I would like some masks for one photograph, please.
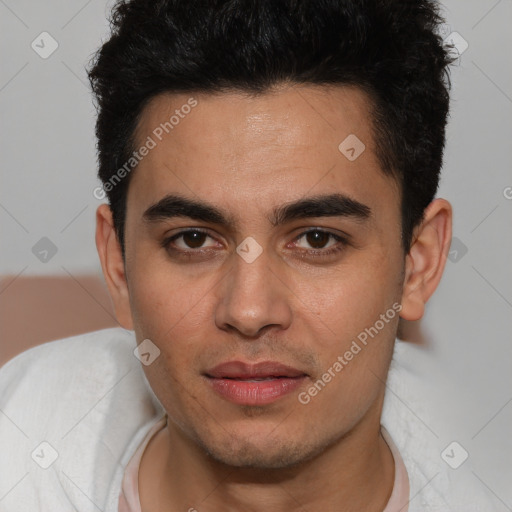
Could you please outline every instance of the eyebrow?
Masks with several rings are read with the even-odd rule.
[[[321,217],[347,217],[362,221],[371,217],[372,212],[370,207],[343,194],[335,193],[326,195],[320,195],[304,198],[276,207],[268,218],[271,225],[276,227],[294,220]],[[234,218],[215,206],[205,202],[190,199],[181,195],[169,194],[148,208],[143,215],[143,219],[148,222],[156,222],[177,217],[186,217],[194,220],[231,227],[235,225]]]

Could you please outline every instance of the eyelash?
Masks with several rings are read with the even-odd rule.
[[[308,234],[313,232],[317,232],[328,235],[336,240],[341,246],[338,244],[329,249],[301,250],[301,252],[317,257],[326,257],[339,252],[343,250],[348,243],[347,238],[341,236],[320,228],[313,228],[299,234],[293,241],[297,241]],[[195,228],[181,231],[171,236],[166,238],[162,241],[161,246],[176,255],[188,258],[190,258],[198,254],[209,252],[209,249],[195,249],[187,250],[177,249],[170,246],[172,242],[180,238],[184,235],[190,233],[202,233],[213,239],[206,230]]]

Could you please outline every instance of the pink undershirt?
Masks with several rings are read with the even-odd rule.
[[[120,491],[118,512],[141,512],[138,485],[138,474],[140,462],[144,451],[151,438],[166,426],[167,422],[167,418],[165,416],[152,426],[130,460],[126,468],[122,481],[121,492]],[[399,452],[391,437],[384,427],[381,427],[382,434],[392,453],[395,463],[395,477],[393,490],[389,500],[383,512],[408,512],[409,492],[409,480],[406,468]]]

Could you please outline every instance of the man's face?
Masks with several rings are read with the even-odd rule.
[[[144,370],[155,393],[168,412],[171,428],[178,429],[217,459],[234,466],[284,467],[313,457],[370,417],[378,424],[384,381],[391,356],[399,316],[388,312],[401,301],[404,256],[401,244],[400,196],[396,182],[383,174],[376,157],[367,97],[355,88],[295,87],[254,98],[235,93],[162,95],[153,99],[144,110],[137,131],[137,149],[151,137],[157,144],[141,161],[131,177],[127,199],[126,236],[126,275],[133,326],[138,342],[148,338],[161,352]],[[168,194],[217,208],[225,218],[177,216],[176,212],[191,214],[162,201]],[[294,215],[284,215],[282,208],[294,202],[337,194],[335,201],[296,210]],[[169,133],[156,129],[179,109],[182,115]],[[191,96],[198,102],[196,107],[182,109]],[[366,148],[355,160],[362,147],[353,136],[339,149],[340,144],[353,134]],[[284,370],[271,363],[279,363],[292,369]]]

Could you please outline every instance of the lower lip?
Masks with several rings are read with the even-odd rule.
[[[305,376],[291,378],[279,378],[257,381],[249,381],[221,378],[207,378],[214,391],[215,391],[224,398],[234,403],[241,405],[265,405],[273,402],[297,389],[304,382]]]

